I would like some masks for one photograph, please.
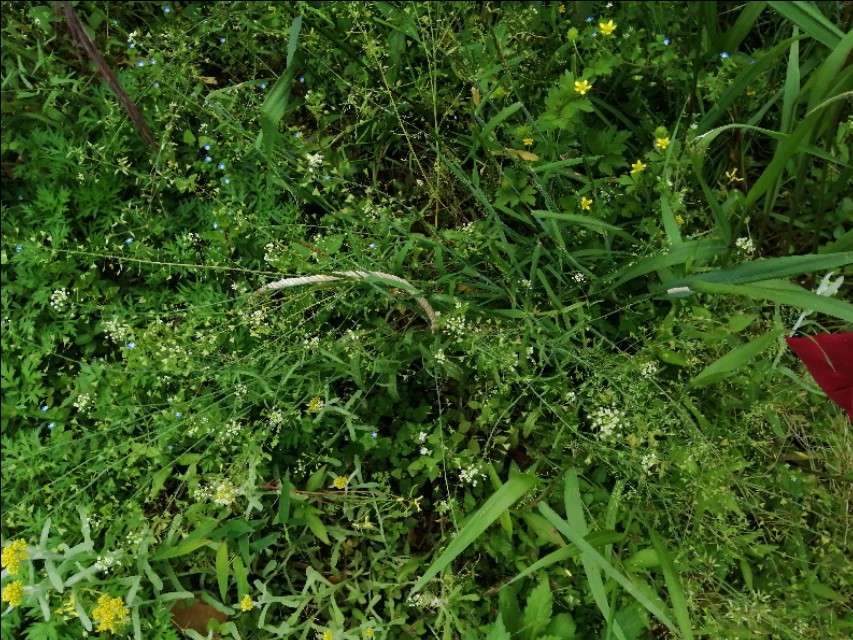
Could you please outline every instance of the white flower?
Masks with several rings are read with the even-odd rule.
[[[755,252],[755,246],[751,238],[738,238],[735,243],[736,248],[743,253],[750,256]]]
[[[312,171],[321,166],[324,160],[322,154],[318,153],[313,154],[307,154],[306,157],[309,166],[309,170]]]
[[[839,276],[833,283],[831,279],[834,272],[828,272],[822,279],[816,291],[817,295],[829,297],[835,295],[839,290],[844,280],[844,276]],[[814,312],[811,310],[805,310],[799,317],[792,329],[792,333],[796,332],[806,317]]]
[[[422,431],[418,434],[417,438],[418,442],[423,443],[425,442],[428,436],[426,432]]]
[[[425,446],[422,446],[419,451],[421,456],[425,456],[430,455],[431,451]]]

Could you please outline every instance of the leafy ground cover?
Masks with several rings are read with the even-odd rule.
[[[95,634],[132,638],[445,638],[449,639],[848,638],[853,627],[849,517],[853,456],[849,418],[823,395],[785,344],[785,335],[849,331],[853,318],[843,282],[853,263],[851,4],[842,3],[367,2],[59,3],[2,2],[2,83],[2,639],[72,638]],[[106,83],[84,42],[88,37],[116,78]]]

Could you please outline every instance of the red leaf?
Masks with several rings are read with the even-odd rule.
[[[786,338],[788,344],[804,363],[822,390],[853,419],[853,333],[821,334],[812,337]]]

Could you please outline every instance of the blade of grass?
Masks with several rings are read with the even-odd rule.
[[[844,34],[841,30],[830,22],[817,8],[812,2],[769,1],[768,3],[775,11],[800,28],[804,33],[818,42],[831,49],[837,46]]]
[[[755,339],[737,347],[706,367],[690,381],[690,385],[696,387],[712,384],[743,367],[748,362],[763,351],[786,332],[782,328],[765,334]]]
[[[658,535],[653,531],[649,530],[650,538],[660,560],[672,607],[673,613],[682,636],[686,640],[693,640],[692,625],[690,619],[687,602],[677,570],[671,557]]]
[[[271,160],[273,147],[278,133],[278,126],[286,111],[290,96],[294,78],[296,74],[296,67],[293,63],[299,34],[302,22],[301,14],[293,20],[290,31],[287,55],[287,65],[284,73],[278,78],[261,107],[260,114],[262,133],[262,139],[267,158]]]
[[[520,474],[513,476],[484,503],[471,517],[446,548],[418,580],[410,592],[409,597],[421,590],[427,583],[446,567],[469,546],[504,512],[532,488],[536,480],[530,476]]]

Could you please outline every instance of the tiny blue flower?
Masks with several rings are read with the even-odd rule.
[[[143,60],[139,60],[136,65],[138,67],[144,67],[145,65],[145,61]]]
[[[207,163],[211,163],[212,161],[212,160],[211,156],[207,155],[206,155],[204,159],[205,162]]]
[[[588,23],[590,23],[594,21],[594,17],[592,16],[588,16],[585,21]]]
[[[19,202],[24,200],[24,196],[22,194],[18,194],[17,197],[17,198]]]
[[[214,222],[213,225],[213,229],[218,229],[218,222]]]
[[[135,48],[135,43],[131,42],[128,43],[128,48],[132,49]]]
[[[220,162],[218,165],[218,169],[223,170],[224,170],[226,165],[225,164],[224,162]]]
[[[370,248],[372,249],[376,247],[376,243],[375,242],[371,242],[369,245]]]
[[[592,37],[596,37],[598,34],[597,30],[594,30],[591,35]]]
[[[16,245],[15,249],[15,253],[20,253],[22,250],[23,249],[21,245]]]
[[[267,87],[267,83],[265,82],[261,82],[259,86],[260,86],[261,89],[266,89]]]
[[[305,80],[303,75],[300,75],[298,78],[298,82],[303,83],[304,83]]]
[[[723,52],[720,54],[720,58],[722,59],[726,59],[730,58],[730,57],[729,53],[725,52]]]
[[[227,214],[229,217],[233,217],[233,211],[228,211]]]
[[[175,419],[180,419],[182,416],[183,415],[179,412],[175,412],[174,415]]]
[[[302,133],[297,131],[298,132],[294,132],[293,135],[294,138],[300,138],[302,135]]]
[[[154,60],[153,58],[149,60],[149,66],[152,66],[157,64],[155,58]]]
[[[168,14],[171,10],[172,9],[168,6],[163,6],[163,8],[162,9],[164,14]]]
[[[133,243],[134,241],[134,239],[130,237],[123,242],[127,245],[129,245]]]
[[[49,409],[50,408],[46,405],[45,405],[41,407],[41,412],[44,413],[48,411]]]
[[[226,38],[224,37],[220,37],[219,40],[220,43],[223,44],[226,42]]]
[[[376,439],[378,435],[376,431],[374,431],[370,434],[373,439]]]
[[[754,59],[750,59],[749,64],[753,64],[755,63],[755,59],[753,58]]]
[[[166,449],[170,451],[174,448],[172,444],[166,446]]]
[[[153,87],[158,88],[159,88],[160,85],[159,82],[155,81],[153,84]]]
[[[133,350],[135,347],[135,343],[134,341],[130,341],[126,344],[126,348],[129,350]]]
[[[211,147],[212,146],[208,143],[204,145],[203,148],[205,151],[209,151]]]
[[[231,181],[230,178],[226,177],[223,180],[225,184],[230,184]]]
[[[56,427],[55,422],[52,422],[47,425],[48,430],[51,431]]]
[[[671,42],[671,41],[669,37],[665,37],[663,40],[664,45],[669,46]]]

